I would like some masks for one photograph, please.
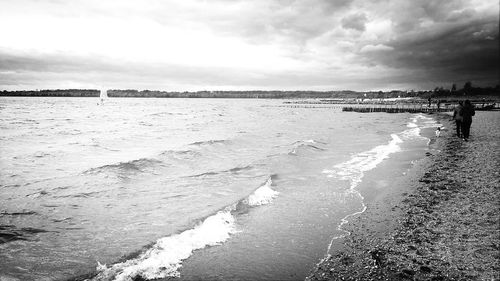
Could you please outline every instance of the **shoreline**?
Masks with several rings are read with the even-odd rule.
[[[498,150],[500,135],[499,123],[500,116],[499,112],[477,113],[472,125],[471,142],[463,142],[454,135],[454,126],[447,115],[436,115],[436,120],[448,128],[426,154],[425,158],[415,164],[404,177],[395,178],[387,189],[376,193],[367,203],[368,209],[362,214],[352,219],[343,227],[352,234],[334,242],[329,257],[322,261],[305,280],[486,280],[499,280],[500,262],[499,198],[500,200]],[[367,182],[364,187],[360,185],[360,193],[371,193]]]

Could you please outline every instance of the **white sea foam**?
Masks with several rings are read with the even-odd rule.
[[[355,188],[362,178],[365,172],[374,168],[391,154],[400,150],[399,144],[403,142],[396,134],[391,134],[392,140],[387,144],[378,146],[368,151],[362,152],[355,155],[349,160],[334,166],[332,170],[325,170],[322,172],[328,174],[328,177],[337,177],[343,180],[349,180],[351,183],[351,189]]]
[[[421,128],[417,127],[415,127],[410,129],[409,129],[402,132],[400,135],[403,139],[410,139],[417,138],[421,138],[420,132],[421,134]]]
[[[412,128],[418,127],[418,125],[416,123],[418,122],[418,118],[416,117],[414,117],[407,125],[407,127]]]
[[[253,193],[248,197],[248,205],[253,206],[257,206],[267,204],[271,202],[279,193],[271,188],[272,181],[270,177],[265,184],[260,187]]]
[[[364,175],[364,173],[375,168],[379,164],[383,161],[388,158],[390,154],[400,151],[400,146],[398,145],[404,141],[396,134],[391,134],[392,139],[387,144],[378,146],[368,151],[362,152],[355,155],[348,161],[336,165],[330,170],[324,170],[323,173],[325,173],[330,177],[336,177],[342,180],[346,180],[350,182],[350,187],[349,191],[360,198],[362,206],[361,210],[343,217],[337,229],[337,230],[342,231],[344,234],[332,238],[327,250],[327,258],[330,254],[329,253],[334,240],[338,239],[350,234],[350,232],[342,229],[343,225],[347,223],[350,217],[361,214],[366,211],[366,206],[364,202],[364,198],[356,188],[361,181]]]
[[[236,232],[235,223],[235,219],[231,213],[234,208],[234,205],[207,218],[200,224],[194,228],[178,234],[158,239],[152,247],[136,258],[107,267],[99,264],[97,268],[99,274],[92,280],[105,280],[130,281],[139,276],[143,278],[150,279],[173,277],[179,276],[178,270],[181,266],[182,261],[190,256],[194,250],[201,249],[205,247],[219,244],[227,240],[231,234]]]
[[[287,154],[292,155],[297,155],[297,151],[301,148],[307,147],[310,148],[317,150],[325,150],[322,148],[315,145],[320,144],[327,144],[325,143],[320,141],[312,140],[314,139],[311,139],[307,140],[303,140],[297,141],[293,143],[293,149]]]
[[[442,124],[438,123],[434,118],[426,116],[422,114],[419,114],[415,117],[421,120],[421,125],[418,127],[425,128],[429,128],[442,127]]]
[[[234,204],[207,218],[201,223],[195,227],[178,234],[158,239],[154,245],[138,257],[108,267],[99,263],[97,267],[98,275],[91,280],[101,280],[130,281],[139,276],[146,279],[154,279],[170,277],[179,277],[178,269],[182,266],[182,261],[192,255],[193,251],[225,242],[233,233],[237,232],[235,225],[235,218],[232,213],[236,210],[238,204]],[[255,190],[255,191],[242,201],[250,206],[258,206],[270,203],[279,193],[271,188],[272,180],[270,177],[267,182]]]
[[[342,180],[348,180],[350,184],[349,192],[353,193],[361,199],[362,206],[361,210],[348,215],[342,219],[337,229],[345,234],[333,237],[328,247],[325,259],[330,256],[330,250],[334,240],[351,234],[341,227],[347,223],[349,218],[362,213],[366,211],[366,206],[364,202],[364,197],[355,189],[361,181],[365,172],[373,169],[392,154],[401,150],[400,144],[408,139],[421,138],[420,133],[422,128],[428,128],[440,126],[433,118],[427,117],[422,114],[418,114],[412,118],[407,125],[408,129],[398,134],[391,134],[392,139],[388,144],[378,146],[368,151],[362,152],[355,155],[349,160],[334,166],[333,169],[326,169],[322,172],[325,173],[330,177],[336,177]]]
[[[435,128],[439,127],[443,128],[442,124],[438,123],[436,120],[431,117],[428,117],[422,114],[416,114],[407,125],[408,129],[404,131],[399,134],[404,140],[411,139],[428,139],[429,142],[431,140],[421,135],[421,130],[428,128]]]

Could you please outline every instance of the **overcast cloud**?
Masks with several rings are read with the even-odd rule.
[[[181,0],[177,1],[147,0],[75,0],[71,1],[55,0],[0,0],[0,89],[83,88],[126,88],[171,90],[260,89],[327,90],[431,89],[437,86],[451,87],[454,82],[460,87],[468,80],[476,85],[493,86],[499,84],[499,4],[497,0],[418,0],[386,0],[370,1],[348,0]]]

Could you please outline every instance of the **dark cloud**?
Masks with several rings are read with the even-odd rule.
[[[359,13],[357,14],[353,14],[343,18],[341,21],[342,27],[346,29],[352,29],[360,31],[364,31],[365,29],[365,23],[367,22],[367,18],[365,14],[363,13]]]
[[[387,1],[388,12],[379,12],[381,17],[386,16],[392,23],[392,35],[388,41],[378,41],[362,48],[359,54],[366,66],[378,65],[401,70],[406,76],[394,77],[395,81],[407,81],[421,85],[429,85],[429,81],[437,83],[444,83],[461,82],[471,80],[477,81],[485,85],[495,85],[499,83],[500,60],[499,55],[499,14],[486,11],[479,12],[472,4],[462,0],[438,1],[424,0],[420,1]],[[369,52],[362,50],[374,50]]]
[[[453,14],[459,11],[462,12],[462,9],[466,7],[466,5],[471,5],[465,0],[456,0],[438,1],[430,0],[408,1],[397,1],[393,0],[382,3],[377,6],[378,9],[382,8],[386,11],[386,16],[391,19],[394,28],[397,33],[404,33],[418,28],[423,21],[438,22],[444,21]]]
[[[436,79],[452,81],[479,80],[489,85],[498,83],[498,71],[500,67],[499,48],[498,19],[491,18],[479,20],[454,26],[428,32],[414,33],[409,36],[394,40],[388,44],[395,49],[389,52],[363,53],[368,62],[373,62],[394,68],[409,69],[428,74],[421,79]]]

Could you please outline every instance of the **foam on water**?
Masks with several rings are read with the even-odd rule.
[[[334,240],[344,237],[351,233],[342,228],[348,221],[349,218],[353,216],[358,215],[366,211],[366,206],[364,202],[364,198],[356,188],[362,180],[364,173],[375,168],[376,166],[389,157],[390,154],[400,151],[400,147],[399,144],[403,142],[396,134],[391,134],[392,139],[387,144],[378,146],[368,151],[362,152],[355,155],[349,160],[334,166],[332,170],[324,170],[323,173],[327,174],[328,177],[336,177],[342,180],[346,180],[350,182],[350,188],[348,192],[353,194],[358,197],[359,197],[362,205],[361,210],[348,215],[342,219],[337,229],[338,230],[343,232],[344,234],[333,237],[327,249],[327,256],[328,256]]]
[[[428,117],[420,113],[421,114],[417,114],[416,119],[420,119],[421,123],[423,123],[419,126],[422,128],[429,128],[442,127],[443,125],[437,122],[434,118],[430,117]]]
[[[354,189],[360,182],[365,172],[374,168],[391,154],[400,150],[399,144],[403,142],[400,137],[395,134],[391,134],[392,140],[387,144],[378,146],[368,151],[362,152],[355,155],[349,160],[334,166],[332,170],[327,169],[323,171],[329,177],[337,177],[343,180],[349,180],[351,184],[351,189]]]
[[[181,267],[181,261],[189,257],[193,251],[208,246],[216,245],[225,241],[229,238],[232,233],[236,232],[235,223],[235,219],[231,213],[231,209],[235,206],[231,206],[209,217],[194,228],[172,236],[161,238],[149,249],[138,257],[109,267],[98,265],[99,274],[92,280],[115,280],[119,281],[132,280],[138,276],[148,279],[163,278],[170,276],[173,277],[180,275],[177,270]]]
[[[391,134],[391,139],[387,144],[378,146],[370,150],[353,155],[350,160],[336,165],[331,169],[325,169],[323,172],[329,177],[334,177],[343,180],[349,181],[350,185],[348,192],[360,198],[362,206],[361,210],[348,215],[342,219],[337,229],[345,234],[333,237],[327,249],[327,258],[330,254],[330,250],[334,240],[344,237],[351,234],[342,228],[347,222],[349,218],[360,214],[366,211],[366,206],[364,202],[364,197],[355,189],[362,180],[364,173],[373,169],[386,159],[392,154],[401,151],[400,144],[409,139],[414,139],[423,138],[420,134],[422,128],[429,128],[441,125],[433,119],[418,113],[407,125],[408,129],[397,134]]]
[[[324,149],[320,147],[317,146],[317,144],[325,144],[325,143],[310,139],[311,140],[307,140],[297,141],[292,144],[293,145],[293,149],[287,154],[296,156],[299,150],[302,149],[311,149],[319,151],[323,151]]]
[[[251,194],[248,198],[248,205],[253,206],[257,206],[267,204],[271,202],[279,193],[271,188],[272,181],[270,177],[265,184],[260,187]]]
[[[158,239],[155,244],[136,258],[112,265],[108,267],[99,263],[97,267],[98,274],[92,280],[104,280],[131,281],[138,277],[145,279],[154,279],[170,277],[179,277],[179,269],[182,265],[182,261],[192,255],[193,251],[207,247],[218,245],[226,241],[233,234],[237,232],[235,222],[238,209],[241,203],[251,207],[263,205],[270,203],[279,193],[271,188],[272,184],[271,176],[266,182],[246,198],[219,211],[215,214],[207,218],[193,228],[174,235]]]
[[[421,131],[422,129],[442,127],[443,128],[442,124],[438,123],[435,119],[426,116],[420,113],[415,116],[411,120],[407,125],[408,129],[404,131],[399,134],[404,140],[409,139],[427,139],[430,143],[430,139],[421,135]]]

